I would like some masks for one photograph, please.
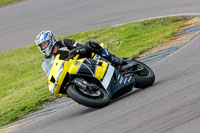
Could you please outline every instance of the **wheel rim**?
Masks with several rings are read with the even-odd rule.
[[[141,76],[147,76],[147,77],[151,75],[149,74],[151,74],[149,69],[143,65],[142,64],[138,64],[137,67],[137,69],[141,69],[142,70],[137,72],[134,74]]]
[[[75,85],[73,85],[73,90],[74,90],[78,93],[86,97],[99,100],[103,100],[107,97],[106,92],[105,93],[102,89],[94,90],[87,91],[83,89],[82,89],[79,87]]]

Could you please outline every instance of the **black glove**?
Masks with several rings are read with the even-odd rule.
[[[87,50],[90,52],[100,55],[104,49],[95,41],[87,41],[85,44],[86,47],[87,45]]]
[[[87,51],[87,47],[83,45],[84,46],[78,46],[77,48],[73,49],[69,52],[69,55],[68,59],[70,59],[74,57],[78,54],[85,54]]]
[[[97,41],[92,40],[87,42],[85,43],[94,49],[101,49],[102,48]]]

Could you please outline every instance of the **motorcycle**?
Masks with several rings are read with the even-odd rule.
[[[133,87],[140,88],[145,88],[150,86],[154,83],[155,77],[154,73],[150,67],[139,61],[132,59],[124,58],[125,62],[120,68],[116,68],[110,63],[106,60],[98,55],[94,55],[93,58],[85,58],[79,59],[77,54],[74,58],[69,57],[69,58],[65,60],[61,59],[59,53],[55,58],[48,78],[49,90],[54,92],[54,94],[58,94],[62,96],[66,96],[66,95],[78,103],[88,107],[95,108],[101,108],[107,106],[112,99],[115,99],[131,91]],[[103,44],[101,45],[104,49],[107,46]]]

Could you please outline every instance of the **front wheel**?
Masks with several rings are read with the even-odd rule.
[[[94,90],[88,91],[85,90],[76,85],[72,84],[73,85],[69,85],[68,89],[67,87],[67,92],[68,96],[78,103],[88,107],[97,108],[101,108],[107,106],[109,104],[110,98],[106,91],[103,89],[99,88]]]
[[[134,87],[139,88],[145,88],[150,86],[154,83],[155,79],[155,75],[151,68],[149,67],[145,64],[139,61],[135,60],[133,60],[137,62],[136,68],[135,69],[136,71],[134,73],[135,82],[136,82],[134,86]]]

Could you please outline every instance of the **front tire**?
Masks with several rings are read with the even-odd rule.
[[[134,86],[134,87],[139,88],[145,88],[150,86],[154,83],[155,79],[155,75],[151,68],[149,67],[145,64],[139,61],[135,60],[136,61],[139,68],[137,69],[141,68],[142,70],[135,73],[134,74],[135,82],[136,82]]]
[[[99,97],[92,97],[92,96],[90,97],[86,95],[80,91],[81,88],[80,87],[73,84],[71,85],[69,85],[68,89],[67,87],[67,92],[68,96],[78,103],[88,107],[95,108],[101,108],[107,106],[109,104],[110,98],[106,91],[103,89],[99,88],[99,92],[101,93]]]

